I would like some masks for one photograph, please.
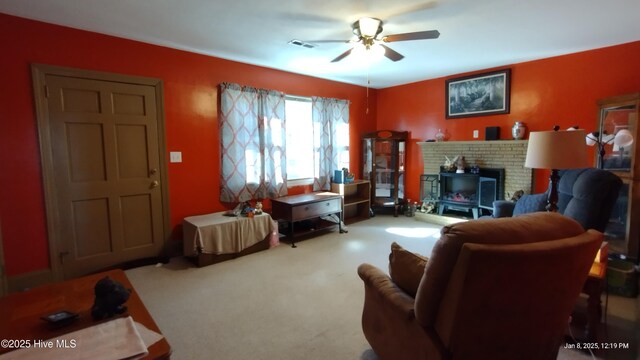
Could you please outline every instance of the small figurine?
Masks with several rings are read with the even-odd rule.
[[[350,183],[354,182],[355,178],[355,176],[354,174],[349,172],[349,169],[345,167],[346,168],[342,168],[342,169],[344,173],[344,183]]]
[[[457,156],[452,160],[445,156],[446,160],[443,166],[444,170],[447,172],[452,172],[456,171],[456,165],[458,158],[458,156]]]
[[[104,277],[96,283],[94,290],[95,294],[94,304],[91,310],[92,317],[96,320],[100,320],[104,318],[108,318],[118,314],[124,313],[127,309],[127,307],[123,305],[128,299],[132,289],[127,289],[120,283],[107,277]]]
[[[255,207],[254,210],[254,214],[258,215],[263,213],[263,205],[261,201],[256,201]]]
[[[456,173],[464,173],[465,171],[466,164],[465,157],[460,155],[457,157],[456,166],[457,168]]]
[[[516,190],[510,200],[514,202],[516,202],[524,195],[524,191],[522,190],[518,190],[517,192]]]

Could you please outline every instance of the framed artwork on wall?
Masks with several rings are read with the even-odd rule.
[[[510,68],[498,71],[490,72],[446,80],[445,84],[446,88],[446,118],[455,118],[501,114],[505,114],[509,113],[510,100]]]

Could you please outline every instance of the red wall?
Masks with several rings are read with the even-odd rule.
[[[185,216],[222,210],[226,207],[218,201],[219,135],[217,112],[217,85],[224,81],[280,90],[292,95],[332,97],[351,100],[351,169],[360,177],[360,135],[377,129],[410,130],[412,138],[407,154],[407,195],[416,200],[419,194],[418,179],[423,167],[416,141],[433,137],[439,128],[446,130],[452,140],[471,140],[473,129],[478,129],[482,140],[485,126],[500,126],[502,138],[509,138],[511,124],[517,120],[526,122],[530,130],[546,130],[556,123],[564,127],[576,124],[591,131],[596,123],[596,99],[640,90],[640,73],[634,68],[640,55],[640,42],[509,66],[512,70],[511,89],[511,114],[448,120],[444,116],[444,78],[369,92],[370,112],[366,114],[366,89],[359,87],[220,59],[83,31],[76,30],[0,14],[0,48],[4,49],[0,60],[3,82],[0,100],[0,213],[7,274],[11,276],[48,268],[48,250],[40,158],[31,84],[30,64],[38,63],[158,78],[164,81],[167,150],[183,152],[183,163],[169,164],[170,220],[174,238],[180,238],[180,222]],[[535,187],[543,190],[547,184],[542,177]],[[308,187],[292,189],[291,193],[308,192]]]
[[[455,119],[445,119],[445,79],[472,74],[462,74],[378,90],[377,129],[410,130],[412,139],[407,152],[407,198],[419,199],[419,179],[423,166],[419,147],[416,142],[434,138],[439,128],[445,131],[450,140],[473,140],[473,130],[479,130],[479,140],[483,140],[485,128],[489,126],[500,126],[501,139],[511,139],[511,127],[515,121],[525,121],[529,131],[551,130],[556,123],[564,129],[576,124],[590,132],[596,130],[598,114],[596,99],[640,91],[640,72],[638,67],[640,56],[640,41],[621,45],[500,67],[495,69],[511,68],[511,105],[509,114]],[[536,171],[535,191],[540,193],[548,187],[548,172]]]
[[[168,171],[170,202],[170,220],[174,238],[181,238],[179,223],[187,216],[223,210],[225,206],[219,202],[219,128],[217,114],[218,99],[217,85],[222,82],[231,82],[265,88],[280,90],[293,95],[330,97],[351,100],[350,119],[352,151],[351,162],[357,165],[360,161],[360,134],[375,130],[375,90],[370,93],[373,111],[366,115],[366,88],[294,74],[88,32],[42,23],[0,14],[0,48],[4,49],[0,61],[2,72],[2,95],[0,99],[0,212],[7,275],[11,276],[48,268],[48,246],[40,158],[31,82],[30,64],[38,63],[158,78],[164,81],[167,151],[182,151],[183,163],[169,163]],[[310,191],[304,188],[291,189],[293,193]],[[352,168],[359,175],[358,166]]]

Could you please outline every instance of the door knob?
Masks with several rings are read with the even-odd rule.
[[[160,185],[159,181],[155,180],[151,182],[151,184],[150,188],[154,188],[159,186]]]

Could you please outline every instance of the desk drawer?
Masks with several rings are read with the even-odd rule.
[[[340,197],[335,199],[330,199],[317,202],[300,205],[293,208],[292,220],[297,221],[321,216],[329,214],[336,213],[341,211],[341,201]]]

